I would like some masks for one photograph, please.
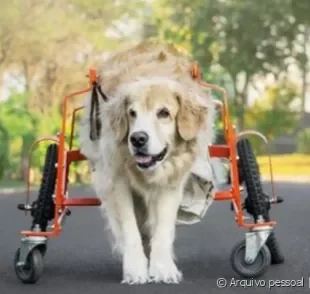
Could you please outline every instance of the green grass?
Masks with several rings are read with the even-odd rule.
[[[273,174],[277,176],[310,176],[310,155],[298,154],[292,154],[288,155],[271,155],[272,168]],[[270,176],[269,167],[269,156],[261,156],[257,158],[259,166],[260,166],[261,174],[265,176]]]

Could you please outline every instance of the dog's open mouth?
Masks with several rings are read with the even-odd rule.
[[[136,162],[139,168],[146,169],[156,164],[156,162],[162,161],[166,155],[168,150],[168,149],[166,146],[160,153],[156,155],[152,155],[139,152],[136,153],[135,158]]]

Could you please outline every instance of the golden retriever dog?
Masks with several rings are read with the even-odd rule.
[[[173,247],[177,214],[191,170],[198,155],[208,158],[207,147],[213,140],[214,103],[208,91],[200,86],[191,74],[191,66],[193,62],[188,55],[172,45],[158,42],[145,42],[126,50],[116,53],[98,66],[99,79],[91,94],[86,97],[84,115],[81,121],[79,130],[81,152],[88,158],[92,165],[93,184],[97,194],[103,201],[102,209],[114,238],[114,245],[121,255],[123,271],[123,283],[134,284],[141,284],[149,282],[178,283],[182,280],[182,274],[176,266]]]

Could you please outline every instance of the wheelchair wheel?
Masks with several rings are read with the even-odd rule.
[[[21,266],[18,266],[18,262],[20,254],[20,249],[18,249],[15,255],[14,264],[15,271],[18,278],[25,284],[33,284],[37,282],[40,278],[42,274],[43,270],[43,258],[42,254],[40,250],[36,248],[35,248],[28,254],[27,259],[25,265]]]
[[[266,222],[270,221],[269,211],[270,209],[270,201],[268,196],[263,192],[263,188],[261,182],[259,167],[254,153],[250,141],[245,138],[237,141],[237,152],[239,157],[239,161],[241,172],[242,173],[247,194],[247,198],[245,200],[245,208],[249,214],[253,216],[255,222],[257,222],[260,215]],[[284,262],[284,256],[280,249],[279,245],[274,232],[272,231],[266,242],[266,246],[267,246],[271,254],[271,260],[272,264],[279,264]]]
[[[44,166],[43,170],[43,174],[40,187],[39,194],[37,198],[32,204],[31,214],[33,218],[32,225],[32,230],[36,226],[40,227],[41,231],[46,231],[47,226],[49,221],[53,219],[55,206],[53,196],[55,188],[56,180],[57,169],[56,165],[58,157],[58,144],[52,144],[48,146],[46,153]]]
[[[270,265],[271,261],[271,255],[269,250],[267,246],[265,245],[261,248],[254,262],[252,263],[247,263],[245,259],[246,245],[245,241],[241,241],[233,248],[230,259],[231,264],[234,270],[241,276],[245,278],[256,278],[263,275],[268,269]]]

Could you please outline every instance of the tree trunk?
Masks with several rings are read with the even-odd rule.
[[[302,116],[304,115],[305,111],[306,98],[307,84],[308,63],[309,61],[307,57],[307,45],[309,37],[309,33],[310,33],[309,27],[306,27],[304,34],[304,41],[303,48],[303,52],[305,55],[305,61],[302,65],[302,101],[301,106]]]
[[[237,132],[240,132],[244,130],[245,128],[245,107],[243,94],[239,94],[237,105],[237,112],[236,110],[237,116]]]
[[[24,181],[28,180],[27,179],[27,175],[28,159],[27,146],[26,142],[27,140],[24,135],[22,139],[22,146],[20,156],[20,162],[19,175],[18,179]]]
[[[20,162],[19,175],[19,179],[23,181],[26,181],[28,176],[28,166],[30,169],[29,162],[29,149],[31,145],[35,138],[35,135],[30,133],[26,134],[22,137],[22,146],[20,156]]]
[[[304,34],[304,38],[303,51],[305,58],[304,63],[303,61],[301,65],[302,75],[302,88],[301,99],[300,118],[299,123],[297,129],[299,130],[298,131],[302,129],[302,123],[305,115],[306,109],[305,111],[306,103],[307,83],[308,65],[309,59],[308,61],[307,54],[307,45],[309,38],[309,36],[310,32],[309,27],[306,27]]]
[[[6,176],[5,175],[8,169],[9,165],[9,154],[10,150],[9,139],[9,134],[7,130],[2,124],[0,121],[0,132],[1,146],[2,150],[0,150],[0,179],[1,179]]]
[[[245,128],[245,106],[246,108],[248,102],[247,99],[247,93],[249,81],[249,77],[248,73],[245,73],[245,79],[244,84],[242,88],[238,90],[237,86],[238,78],[237,80],[237,75],[232,76],[232,78],[235,95],[234,103],[237,122],[237,126],[236,124],[237,130],[235,131],[239,132],[243,131]]]

